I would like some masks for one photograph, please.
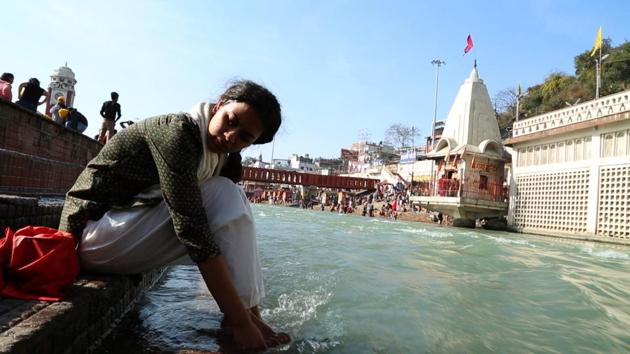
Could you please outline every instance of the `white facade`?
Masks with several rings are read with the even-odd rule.
[[[554,235],[621,243],[630,243],[630,90],[514,123],[514,136],[506,142],[514,147],[512,163],[513,171],[510,193],[510,207],[507,222],[515,229],[523,232]]]
[[[288,159],[278,159],[274,158],[272,162],[272,168],[282,169],[286,169],[290,168],[290,160]]]
[[[307,153],[304,157],[302,156],[298,156],[297,154],[293,154],[290,160],[290,168],[300,171],[307,172],[311,172],[315,171],[316,167],[309,155]]]
[[[502,143],[499,129],[488,91],[475,66],[470,75],[461,86],[449,112],[441,138],[442,139],[449,139],[458,146],[465,144],[475,146],[481,146],[482,142],[487,141],[492,141],[498,144]]]
[[[380,158],[387,157],[396,155],[395,148],[390,145],[382,143],[378,144],[365,141],[360,141],[362,142],[353,143],[350,150],[357,151],[357,160],[348,162],[348,174],[370,174],[379,173],[385,161]]]

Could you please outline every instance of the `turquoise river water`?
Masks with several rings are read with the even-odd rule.
[[[424,224],[273,206],[253,205],[258,231],[258,240],[268,294],[262,305],[264,318],[274,327],[290,333],[294,340],[291,344],[269,352],[293,353],[630,353],[630,247],[490,231],[451,228]],[[146,294],[138,306],[127,315],[120,326],[104,342],[99,352],[116,353],[122,350],[137,353],[174,353],[218,351],[217,330],[221,317],[195,267],[181,267],[170,269],[161,284]]]

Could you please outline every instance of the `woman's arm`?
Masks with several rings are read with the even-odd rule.
[[[158,171],[161,189],[165,202],[169,209],[176,235],[186,248],[192,260],[196,262],[207,286],[223,313],[233,321],[234,337],[237,345],[249,349],[264,349],[266,346],[260,330],[253,324],[235,288],[224,259],[220,254],[220,247],[215,243],[209,227],[196,174],[197,165],[202,147],[197,126],[185,123],[186,121],[174,116],[163,116],[144,123],[147,142]]]
[[[244,349],[266,349],[265,341],[260,331],[251,320],[249,311],[244,306],[235,288],[231,278],[223,256],[217,256],[198,263],[198,267],[209,290],[225,316],[230,318],[233,322],[231,323],[234,333],[234,338],[237,345]]]

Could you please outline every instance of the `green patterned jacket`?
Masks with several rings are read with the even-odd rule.
[[[134,198],[138,193],[156,184],[160,184],[162,195],[169,209],[176,235],[185,246],[193,261],[197,262],[220,255],[220,251],[210,232],[197,179],[197,167],[202,151],[202,144],[197,124],[186,114],[171,114],[146,119],[123,130],[117,134],[107,143],[96,157],[88,164],[66,196],[59,229],[71,232],[79,241],[88,220],[98,220],[109,210],[115,208],[126,208],[139,205],[151,204],[151,201],[140,201]]]

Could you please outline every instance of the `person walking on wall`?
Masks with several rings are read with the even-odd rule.
[[[1,77],[0,78],[0,98],[7,99],[5,100],[11,101],[12,99],[12,86],[11,86],[14,80],[14,78],[13,74],[9,73],[3,73]]]
[[[28,82],[23,83],[18,87],[19,98],[16,104],[34,112],[37,112],[37,107],[42,104],[46,103],[49,96],[47,91],[40,87],[40,81],[36,78],[30,78]]]
[[[119,96],[117,92],[111,92],[111,100],[104,102],[100,111],[100,115],[103,117],[103,121],[98,140],[102,143],[106,143],[115,133],[115,124],[117,120],[121,118],[121,109],[120,105],[118,101]]]

